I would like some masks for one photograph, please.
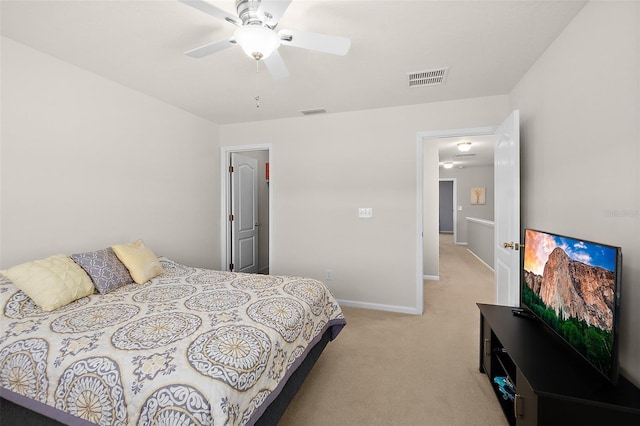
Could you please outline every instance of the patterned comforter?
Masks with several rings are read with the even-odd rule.
[[[2,311],[0,337],[0,391],[6,389],[100,425],[196,424],[201,425],[252,424],[277,395],[286,380],[326,330],[330,329],[334,339],[345,323],[340,307],[328,289],[319,281],[304,278],[233,273],[188,267],[162,257],[160,262],[167,273],[142,285],[131,284],[107,294],[93,294],[49,313],[42,311],[7,279],[0,277],[0,307]]]

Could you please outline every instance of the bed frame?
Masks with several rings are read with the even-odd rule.
[[[49,426],[80,425],[92,425],[94,424],[47,405],[7,390],[0,388],[0,424],[7,425]],[[259,426],[267,426],[276,425],[291,401],[294,397],[308,374],[327,345],[331,338],[331,329],[328,329],[319,341],[309,352],[305,359],[289,378],[276,399],[268,406],[263,414],[255,424]]]

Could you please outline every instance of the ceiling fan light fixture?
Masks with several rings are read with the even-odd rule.
[[[464,152],[466,152],[470,150],[471,148],[471,142],[459,142],[457,145],[459,151]]]
[[[269,28],[257,25],[247,25],[237,28],[234,34],[234,38],[248,56],[254,59],[259,60],[265,59],[271,55],[280,45],[280,39],[277,33]]]

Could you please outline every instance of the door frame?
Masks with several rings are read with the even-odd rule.
[[[424,275],[423,267],[424,243],[424,143],[437,143],[434,139],[457,137],[481,136],[494,135],[498,126],[488,126],[487,127],[467,128],[438,130],[434,131],[421,131],[417,132],[417,223],[416,248],[416,299],[417,303],[416,310],[416,314],[423,314],[424,310],[424,293],[423,289]],[[436,254],[439,263],[439,254],[437,249]],[[439,270],[436,279],[439,279]]]
[[[272,245],[273,225],[273,172],[273,153],[272,144],[269,143],[265,144],[259,144],[235,146],[224,146],[220,148],[220,180],[221,184],[220,195],[221,199],[220,204],[221,208],[220,215],[221,220],[220,237],[220,254],[221,258],[220,269],[228,272],[230,259],[232,258],[230,237],[231,233],[231,226],[227,216],[231,208],[230,201],[230,177],[228,171],[230,164],[231,153],[239,153],[251,151],[267,151],[270,166],[269,187],[269,240],[268,244],[269,256],[269,270],[271,270],[273,255]]]

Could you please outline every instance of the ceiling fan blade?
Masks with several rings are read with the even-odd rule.
[[[350,47],[351,42],[348,38],[336,36],[332,36],[321,34],[286,29],[279,32],[282,44],[290,46],[302,48],[338,55],[346,55]]]
[[[258,10],[258,15],[267,26],[273,27],[277,24],[284,13],[291,3],[292,0],[262,0],[259,5]]]
[[[210,43],[204,45],[190,50],[184,53],[186,55],[195,58],[201,58],[207,56],[235,45],[235,41],[229,39],[225,40],[222,40]]]
[[[226,21],[232,24],[237,25],[242,25],[241,20],[237,17],[228,13],[225,11],[209,3],[202,0],[178,0],[181,2],[192,7],[212,16]]]
[[[263,60],[272,77],[276,79],[285,78],[289,76],[289,72],[282,58],[277,49],[273,53]]]

